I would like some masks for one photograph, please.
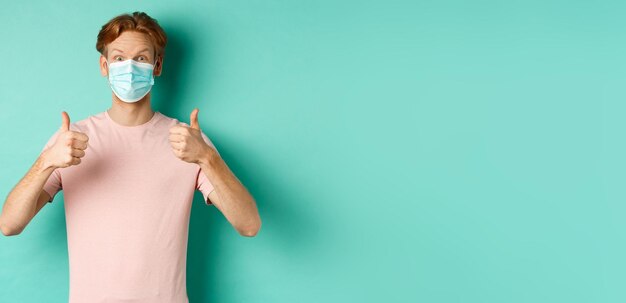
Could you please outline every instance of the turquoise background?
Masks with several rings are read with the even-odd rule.
[[[74,122],[111,107],[111,92],[99,71],[95,41],[100,27],[116,14],[141,10],[157,19],[170,36],[162,77],[155,79],[153,109],[186,122],[192,109],[198,106],[201,129],[212,139],[224,159],[257,200],[263,224],[258,236],[249,239],[238,234],[215,207],[203,206],[201,192],[196,192],[191,220],[188,266],[188,294],[193,302],[625,302],[626,263],[625,140],[626,3],[620,1],[281,1],[98,1],[4,1],[0,13],[0,90],[1,152],[0,193],[5,197],[30,167],[46,141],[61,124],[61,111],[66,110]],[[62,194],[40,212],[18,237],[0,237],[0,302],[67,302],[69,277]]]

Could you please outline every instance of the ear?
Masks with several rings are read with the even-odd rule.
[[[105,55],[101,55],[99,60],[99,64],[102,77],[103,76],[108,76],[108,68],[106,60],[107,59],[103,56]]]
[[[158,55],[156,59],[155,66],[153,71],[153,75],[156,76],[160,76],[162,71],[163,57],[162,55]]]

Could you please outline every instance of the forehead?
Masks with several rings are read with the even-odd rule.
[[[114,50],[118,50],[124,53],[131,54],[135,54],[147,49],[149,53],[153,53],[153,47],[152,43],[147,34],[142,33],[134,31],[125,31],[117,38],[109,44],[107,46],[108,52],[113,54]],[[116,53],[119,51],[115,51]]]

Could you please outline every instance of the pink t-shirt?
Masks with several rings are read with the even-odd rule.
[[[186,287],[186,265],[188,230],[191,206],[195,190],[200,190],[207,205],[211,205],[208,195],[214,188],[198,164],[182,161],[174,154],[169,141],[169,128],[178,123],[189,125],[164,115],[157,110],[149,122],[135,126],[124,126],[113,121],[105,111],[69,125],[71,130],[83,132],[89,137],[86,153],[80,164],[55,170],[42,188],[53,198],[59,190],[64,190],[64,199],[67,230],[70,281],[69,302],[122,302],[181,303],[188,302]],[[48,141],[42,152],[54,143],[58,134],[58,129]],[[206,143],[215,148],[206,135],[201,133]]]

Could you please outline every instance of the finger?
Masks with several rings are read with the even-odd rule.
[[[172,148],[176,149],[181,150],[184,148],[184,143],[182,142],[170,142],[170,143],[172,147]]]
[[[81,158],[85,156],[85,152],[84,150],[76,149],[72,149],[71,154],[74,158],[75,157]]]
[[[199,109],[195,108],[191,113],[190,118],[190,127],[195,129],[199,129],[198,116]]]
[[[72,165],[76,165],[81,163],[81,159],[76,157],[72,157],[71,165],[72,163]]]
[[[172,151],[175,156],[180,157],[182,156],[182,152],[181,150],[176,148],[172,148]]]
[[[182,134],[180,135],[188,134],[188,130],[187,127],[179,125],[175,125],[169,129],[170,134]]]
[[[172,142],[180,142],[184,141],[185,136],[180,134],[174,133],[169,135],[169,141]]]
[[[70,119],[68,114],[64,111],[62,111],[62,122],[61,131],[69,131]]]
[[[88,142],[88,137],[85,133],[74,131],[72,131],[71,134],[70,138],[71,138],[85,142]]]
[[[87,142],[79,140],[73,140],[72,147],[73,148],[83,150],[87,149],[88,145]]]

